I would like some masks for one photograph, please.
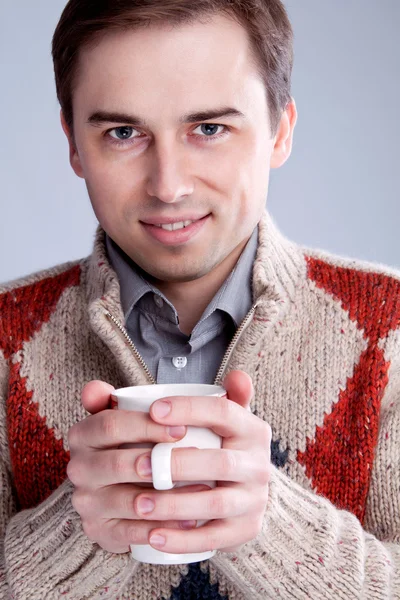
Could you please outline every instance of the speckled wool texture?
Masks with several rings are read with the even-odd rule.
[[[116,387],[147,384],[147,377],[120,332],[106,316],[107,311],[123,323],[118,280],[107,259],[103,232],[99,227],[91,256],[41,272],[0,287],[0,598],[19,600],[83,599],[122,600],[193,600],[201,597],[218,600],[319,600],[400,599],[400,274],[384,266],[359,262],[303,248],[283,238],[266,212],[260,224],[258,252],[253,271],[253,299],[257,306],[251,324],[243,333],[229,361],[227,370],[242,369],[252,377],[255,390],[251,405],[252,412],[272,425],[271,477],[268,502],[260,534],[232,554],[218,552],[212,560],[190,565],[163,566],[140,564],[126,554],[115,555],[104,550],[84,536],[80,518],[71,505],[73,487],[65,474],[69,459],[68,428],[88,415],[79,400],[84,384],[93,379],[106,380]]]

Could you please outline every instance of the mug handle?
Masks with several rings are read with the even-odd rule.
[[[171,465],[171,456],[172,450],[175,446],[175,443],[158,443],[152,448],[151,455],[151,460],[153,487],[157,490],[168,490],[174,488],[174,483],[172,482]]]

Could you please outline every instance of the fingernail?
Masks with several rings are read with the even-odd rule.
[[[143,476],[147,476],[152,474],[151,462],[151,458],[149,456],[145,456],[145,457],[139,459],[137,466],[137,470],[139,475]]]
[[[161,547],[164,546],[166,541],[165,537],[162,536],[158,534],[155,534],[151,536],[149,540],[150,544],[157,547]]]
[[[160,402],[156,402],[153,406],[153,411],[154,415],[161,418],[166,416],[170,413],[171,409],[171,404],[168,402],[162,401],[158,401]]]
[[[137,506],[140,513],[145,514],[149,513],[153,511],[155,506],[154,502],[149,498],[145,497],[141,498],[139,498]]]
[[[168,432],[171,437],[178,438],[183,436],[186,432],[186,427],[184,426],[172,426],[168,428]]]
[[[181,521],[180,524],[181,528],[186,530],[191,529],[196,527],[197,521],[195,520],[187,520],[185,521]]]

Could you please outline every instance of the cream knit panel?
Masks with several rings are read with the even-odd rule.
[[[381,406],[378,448],[375,458],[371,481],[366,513],[365,528],[383,541],[400,543],[400,330],[390,332],[386,340],[381,341],[380,346],[385,351],[385,359],[391,363],[388,374],[389,380]]]
[[[46,418],[47,428],[53,428],[56,439],[63,438],[66,450],[68,429],[75,423],[80,421],[88,415],[81,403],[81,392],[84,385],[94,379],[103,380],[117,387],[125,385],[125,380],[121,375],[111,352],[91,330],[88,320],[87,309],[83,297],[84,289],[75,287],[66,290],[61,297],[55,310],[48,322],[43,324],[40,330],[34,334],[31,340],[25,343],[17,358],[21,363],[21,377],[27,377],[26,387],[28,391],[33,391],[32,402],[37,403],[40,416]],[[65,323],[73,324],[73,328],[79,335],[73,335]]]
[[[354,368],[367,345],[362,333],[348,316],[347,312],[341,308],[340,303],[324,292],[315,287],[312,281],[299,288],[295,302],[284,319],[276,324],[266,339],[254,374],[256,394],[253,406],[254,413],[271,424],[274,441],[279,442],[279,452],[287,452],[286,473],[307,488],[311,487],[296,459],[298,450],[305,451],[307,439],[314,439],[316,428],[323,425],[324,418],[338,401],[340,391],[346,388],[347,379],[353,375]]]

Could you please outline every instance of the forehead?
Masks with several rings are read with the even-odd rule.
[[[255,66],[247,33],[245,29],[235,21],[222,15],[216,15],[206,21],[176,26],[155,26],[123,32],[107,33],[93,48],[82,49],[74,97],[76,108],[91,110],[101,105],[106,109],[130,110],[133,106],[136,110],[150,116],[153,110],[164,113],[178,110],[183,114],[200,105],[205,108],[204,99],[210,105],[240,103],[242,110],[254,100],[254,95],[264,92],[264,86]]]

